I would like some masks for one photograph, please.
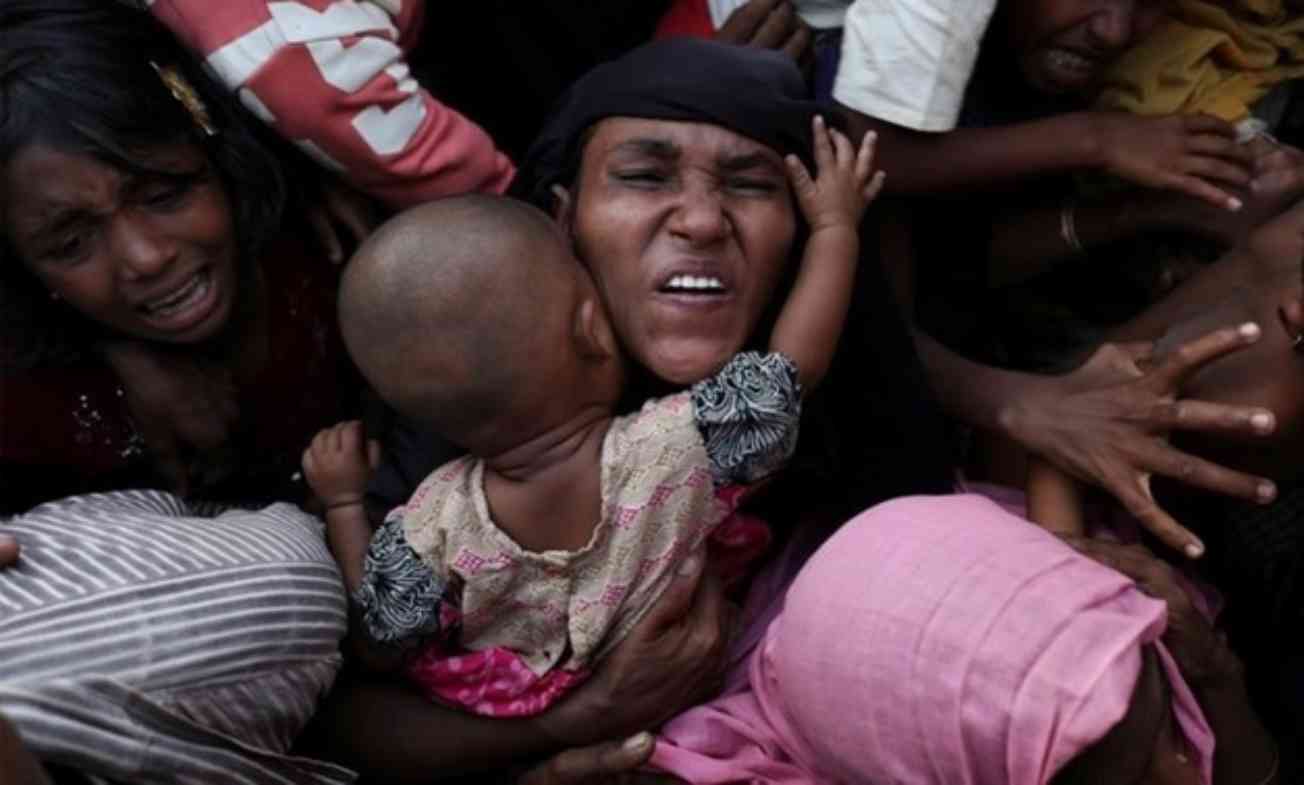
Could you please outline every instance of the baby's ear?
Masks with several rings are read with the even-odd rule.
[[[614,332],[604,310],[594,297],[589,296],[581,299],[575,311],[575,337],[581,356],[597,361],[602,361],[617,356],[618,350]]]

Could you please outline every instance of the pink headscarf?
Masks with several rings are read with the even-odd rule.
[[[1129,579],[1075,552],[1061,541],[980,496],[905,498],[880,505],[850,521],[812,557],[790,587],[782,610],[751,660],[749,687],[672,722],[653,762],[691,781],[843,782],[906,785],[1044,785],[1063,765],[1097,741],[1124,717],[1142,666],[1142,646],[1154,642],[1171,687],[1174,715],[1200,765],[1204,783],[1211,782],[1213,737],[1199,707],[1159,639],[1166,622],[1165,604],[1142,593]],[[736,736],[722,745],[721,728]],[[712,749],[692,748],[706,738]]]

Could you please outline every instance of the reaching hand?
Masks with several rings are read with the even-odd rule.
[[[797,14],[790,0],[751,0],[732,13],[716,33],[715,39],[722,42],[778,50],[788,55],[798,62],[802,62],[808,57],[812,36],[810,28]]]
[[[1220,119],[1206,115],[1139,116],[1124,112],[1100,112],[1093,115],[1097,131],[1096,135],[1103,167],[1109,173],[1143,187],[1181,192],[1231,210],[1240,209],[1242,201],[1222,186],[1249,187],[1253,174],[1252,152],[1237,142],[1234,126]]]
[[[381,458],[379,442],[366,440],[361,421],[354,420],[340,423],[317,434],[303,454],[302,465],[307,482],[327,509],[362,502],[369,477]]]
[[[1272,501],[1276,491],[1272,482],[1231,470],[1182,451],[1168,444],[1165,437],[1173,429],[1266,435],[1275,428],[1275,418],[1268,410],[1181,399],[1183,384],[1211,361],[1256,341],[1261,333],[1255,324],[1219,330],[1182,345],[1158,362],[1149,361],[1150,344],[1104,345],[1078,370],[1052,381],[1043,392],[1020,401],[1003,415],[1003,422],[1011,436],[1022,445],[1075,476],[1108,490],[1138,522],[1167,544],[1195,558],[1203,553],[1202,543],[1157,505],[1150,490],[1151,475],[1158,474],[1210,491],[1262,502]]]
[[[858,151],[854,150],[848,138],[838,130],[828,128],[822,116],[816,115],[812,120],[817,175],[814,179],[798,157],[790,154],[785,158],[796,199],[813,233],[829,228],[849,228],[855,232],[865,209],[881,191],[885,175],[882,171],[873,169],[876,134],[871,131],[866,133]]]

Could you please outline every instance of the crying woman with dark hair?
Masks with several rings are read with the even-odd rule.
[[[300,498],[295,472],[301,447],[317,428],[349,413],[358,387],[339,339],[333,310],[337,270],[282,229],[286,185],[280,166],[247,117],[150,18],[108,4],[7,2],[0,62],[0,293],[0,512],[21,510],[37,501],[77,492],[124,486],[162,487],[205,499]]]

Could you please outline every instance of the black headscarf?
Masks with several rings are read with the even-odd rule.
[[[925,380],[911,340],[876,256],[872,229],[863,230],[862,256],[847,324],[832,367],[823,384],[806,403],[797,456],[762,500],[766,517],[778,524],[803,518],[817,508],[837,521],[878,502],[901,494],[946,492],[952,484],[952,456],[944,425]],[[561,99],[523,164],[514,188],[515,194],[548,209],[552,184],[573,185],[589,127],[610,116],[707,123],[725,128],[768,146],[780,154],[796,153],[810,164],[812,115],[829,110],[808,99],[804,79],[791,59],[775,52],[692,39],[673,39],[645,45],[584,75]]]
[[[626,117],[707,123],[723,127],[766,145],[781,155],[794,153],[810,163],[812,117],[821,106],[808,98],[804,79],[791,58],[774,51],[729,45],[700,39],[677,38],[649,43],[590,71],[564,94],[527,155],[514,186],[517,195],[544,207],[549,204],[549,188],[554,184],[570,185],[577,171],[586,130],[607,117]]]

